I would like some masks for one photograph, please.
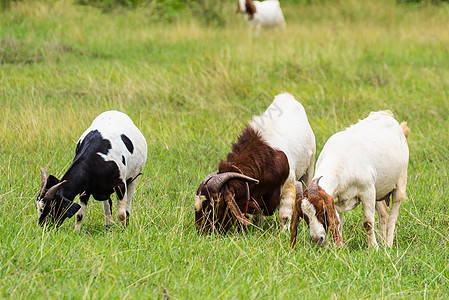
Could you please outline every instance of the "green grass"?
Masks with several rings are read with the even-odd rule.
[[[16,3],[0,17],[0,298],[112,299],[185,298],[233,299],[276,298],[446,298],[449,293],[448,196],[449,88],[449,6],[398,5],[393,1],[352,1],[348,0],[307,5],[286,5],[284,9],[288,26],[287,31],[261,33],[258,38],[251,38],[241,16],[234,14],[235,2],[226,6],[226,27],[207,27],[190,16],[171,23],[155,23],[148,8],[102,13],[99,9],[74,5],[66,1]],[[263,228],[250,228],[246,234],[231,231],[227,236],[199,236],[194,229],[193,196],[203,177],[216,169],[245,124],[253,115],[262,113],[276,94],[288,90],[304,105],[316,136],[318,153],[329,136],[364,117],[372,110],[391,109],[399,121],[406,120],[411,128],[408,201],[402,204],[393,249],[369,251],[361,220],[361,207],[346,214],[343,236],[346,245],[336,250],[330,242],[323,248],[312,247],[305,223],[301,223],[297,247],[288,251],[289,234],[280,231],[276,218],[269,218]],[[74,219],[68,220],[57,231],[38,227],[34,203],[40,184],[39,167],[45,167],[48,173],[61,176],[72,161],[77,139],[99,113],[109,108],[127,112],[142,131],[149,145],[148,159],[134,199],[130,225],[123,231],[118,225],[109,231],[104,226],[101,203],[91,200],[81,232],[73,233]]]

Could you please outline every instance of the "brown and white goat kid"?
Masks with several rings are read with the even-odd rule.
[[[379,218],[379,234],[388,247],[393,245],[394,233],[401,202],[406,199],[407,170],[409,157],[407,138],[410,131],[405,122],[399,124],[394,118],[390,111],[370,112],[368,117],[351,126],[345,130],[337,133],[330,137],[326,143],[318,159],[314,179],[309,185],[303,197],[298,197],[295,203],[292,221],[290,246],[294,247],[296,240],[297,228],[300,217],[304,218],[309,226],[312,239],[320,245],[325,242],[326,231],[329,230],[336,244],[340,244],[342,240],[341,234],[342,230],[341,222],[343,212],[351,210],[361,203],[363,210],[363,224],[369,237],[369,247],[378,248],[374,231],[375,209]],[[390,194],[392,198],[392,206],[389,214],[389,210]]]
[[[295,189],[294,182],[295,178],[300,179],[307,183],[311,180],[313,173],[315,153],[315,138],[302,105],[295,100],[293,96],[287,93],[277,95],[263,115],[254,117],[244,130],[232,148],[232,152],[228,154],[226,160],[222,160],[219,164],[217,173],[209,174],[199,187],[195,199],[195,226],[199,232],[208,232],[214,230],[225,232],[231,228],[235,220],[244,225],[251,225],[246,214],[271,215],[279,208],[279,218],[284,229],[288,227],[292,212],[295,195]]]

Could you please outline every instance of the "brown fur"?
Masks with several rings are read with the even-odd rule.
[[[289,167],[287,157],[282,151],[276,150],[269,146],[253,128],[249,126],[244,129],[237,142],[232,145],[232,152],[228,154],[226,160],[220,161],[218,168],[218,173],[233,172],[237,172],[259,180],[259,184],[249,183],[250,193],[252,199],[248,204],[247,214],[260,213],[266,215],[272,215],[280,203],[280,194],[281,188],[288,176],[289,172]],[[220,225],[219,231],[227,232],[232,225],[230,218],[237,220],[244,225],[249,224],[249,220],[244,217],[247,202],[246,185],[244,181],[236,179],[230,179],[223,186],[219,194],[209,196],[205,190],[199,192],[207,198],[201,210],[196,213],[196,225],[197,229],[208,228],[208,223],[216,223]],[[218,204],[218,208],[215,208],[215,220],[205,220],[204,214],[211,210],[211,198],[213,202]]]
[[[297,231],[298,226],[299,224],[300,218],[302,218],[307,222],[305,223],[309,224],[309,221],[306,215],[303,214],[301,207],[301,202],[304,197],[304,196],[301,190],[301,193],[296,193],[296,199],[294,204],[291,222],[291,231],[290,246],[290,250],[291,248],[292,250],[296,243]]]
[[[406,139],[407,141],[408,139],[408,137],[411,132],[410,128],[407,126],[407,122],[402,122],[400,125],[401,130],[403,133]]]
[[[290,247],[291,249],[295,246],[297,233],[297,228],[299,224],[299,218],[303,218],[308,225],[309,223],[308,217],[302,212],[301,205],[303,199],[307,198],[310,203],[315,207],[316,212],[316,216],[319,222],[324,225],[325,230],[330,232],[335,243],[338,247],[342,242],[342,238],[338,230],[339,223],[334,204],[334,199],[329,195],[320,187],[318,185],[318,196],[314,193],[309,194],[307,190],[304,193],[304,197],[298,197],[295,202],[293,210],[291,229]]]
[[[247,15],[248,13],[249,19],[250,20],[252,20],[253,19],[256,12],[256,7],[253,1],[251,0],[246,0],[245,4],[246,10]]]
[[[326,213],[328,225],[329,230],[334,241],[337,246],[341,245],[343,240],[338,229],[339,225],[339,221],[338,217],[336,213],[336,209],[334,203],[334,199],[329,195],[321,188],[319,188],[320,197],[324,199],[324,201],[326,209]]]

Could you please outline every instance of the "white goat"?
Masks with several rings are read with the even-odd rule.
[[[238,0],[238,7],[236,13],[240,13],[245,14],[245,19],[255,30],[257,34],[261,27],[275,27],[279,26],[285,29],[286,25],[282,11],[278,0],[267,0],[262,2],[258,1],[246,0]]]
[[[407,169],[409,157],[409,150],[407,144],[407,137],[410,131],[405,122],[400,125],[394,118],[390,111],[370,112],[368,117],[351,126],[344,131],[336,133],[328,139],[318,159],[314,179],[305,192],[305,198],[296,200],[292,221],[292,235],[290,243],[292,248],[296,240],[296,228],[300,217],[304,218],[309,225],[311,237],[319,244],[325,243],[325,231],[329,228],[337,245],[341,242],[341,225],[342,213],[353,209],[362,202],[363,210],[363,223],[369,238],[369,247],[378,248],[373,226],[375,219],[374,213],[376,209],[379,219],[379,233],[388,246],[392,246],[397,219],[401,202],[406,199]],[[390,215],[388,211],[390,196],[392,194],[392,205]]]

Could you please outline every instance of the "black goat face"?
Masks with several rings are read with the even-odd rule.
[[[50,175],[45,185],[45,189],[42,189],[36,201],[36,207],[39,220],[38,222],[40,226],[49,225],[53,225],[60,226],[66,218],[70,218],[80,209],[80,205],[77,204],[69,200],[64,198],[57,192],[58,190],[64,182],[60,182],[56,177]]]
[[[66,218],[70,218],[80,209],[80,205],[69,200],[57,196],[55,199],[51,199],[45,198],[40,201],[43,205],[43,209],[39,216],[39,226],[50,225],[54,225],[59,226],[63,223]]]
[[[228,231],[232,225],[232,219],[228,210],[225,202],[222,195],[218,194],[217,195],[205,196],[203,194],[195,195],[195,226],[198,232],[207,234],[214,231],[218,233],[224,233]]]

